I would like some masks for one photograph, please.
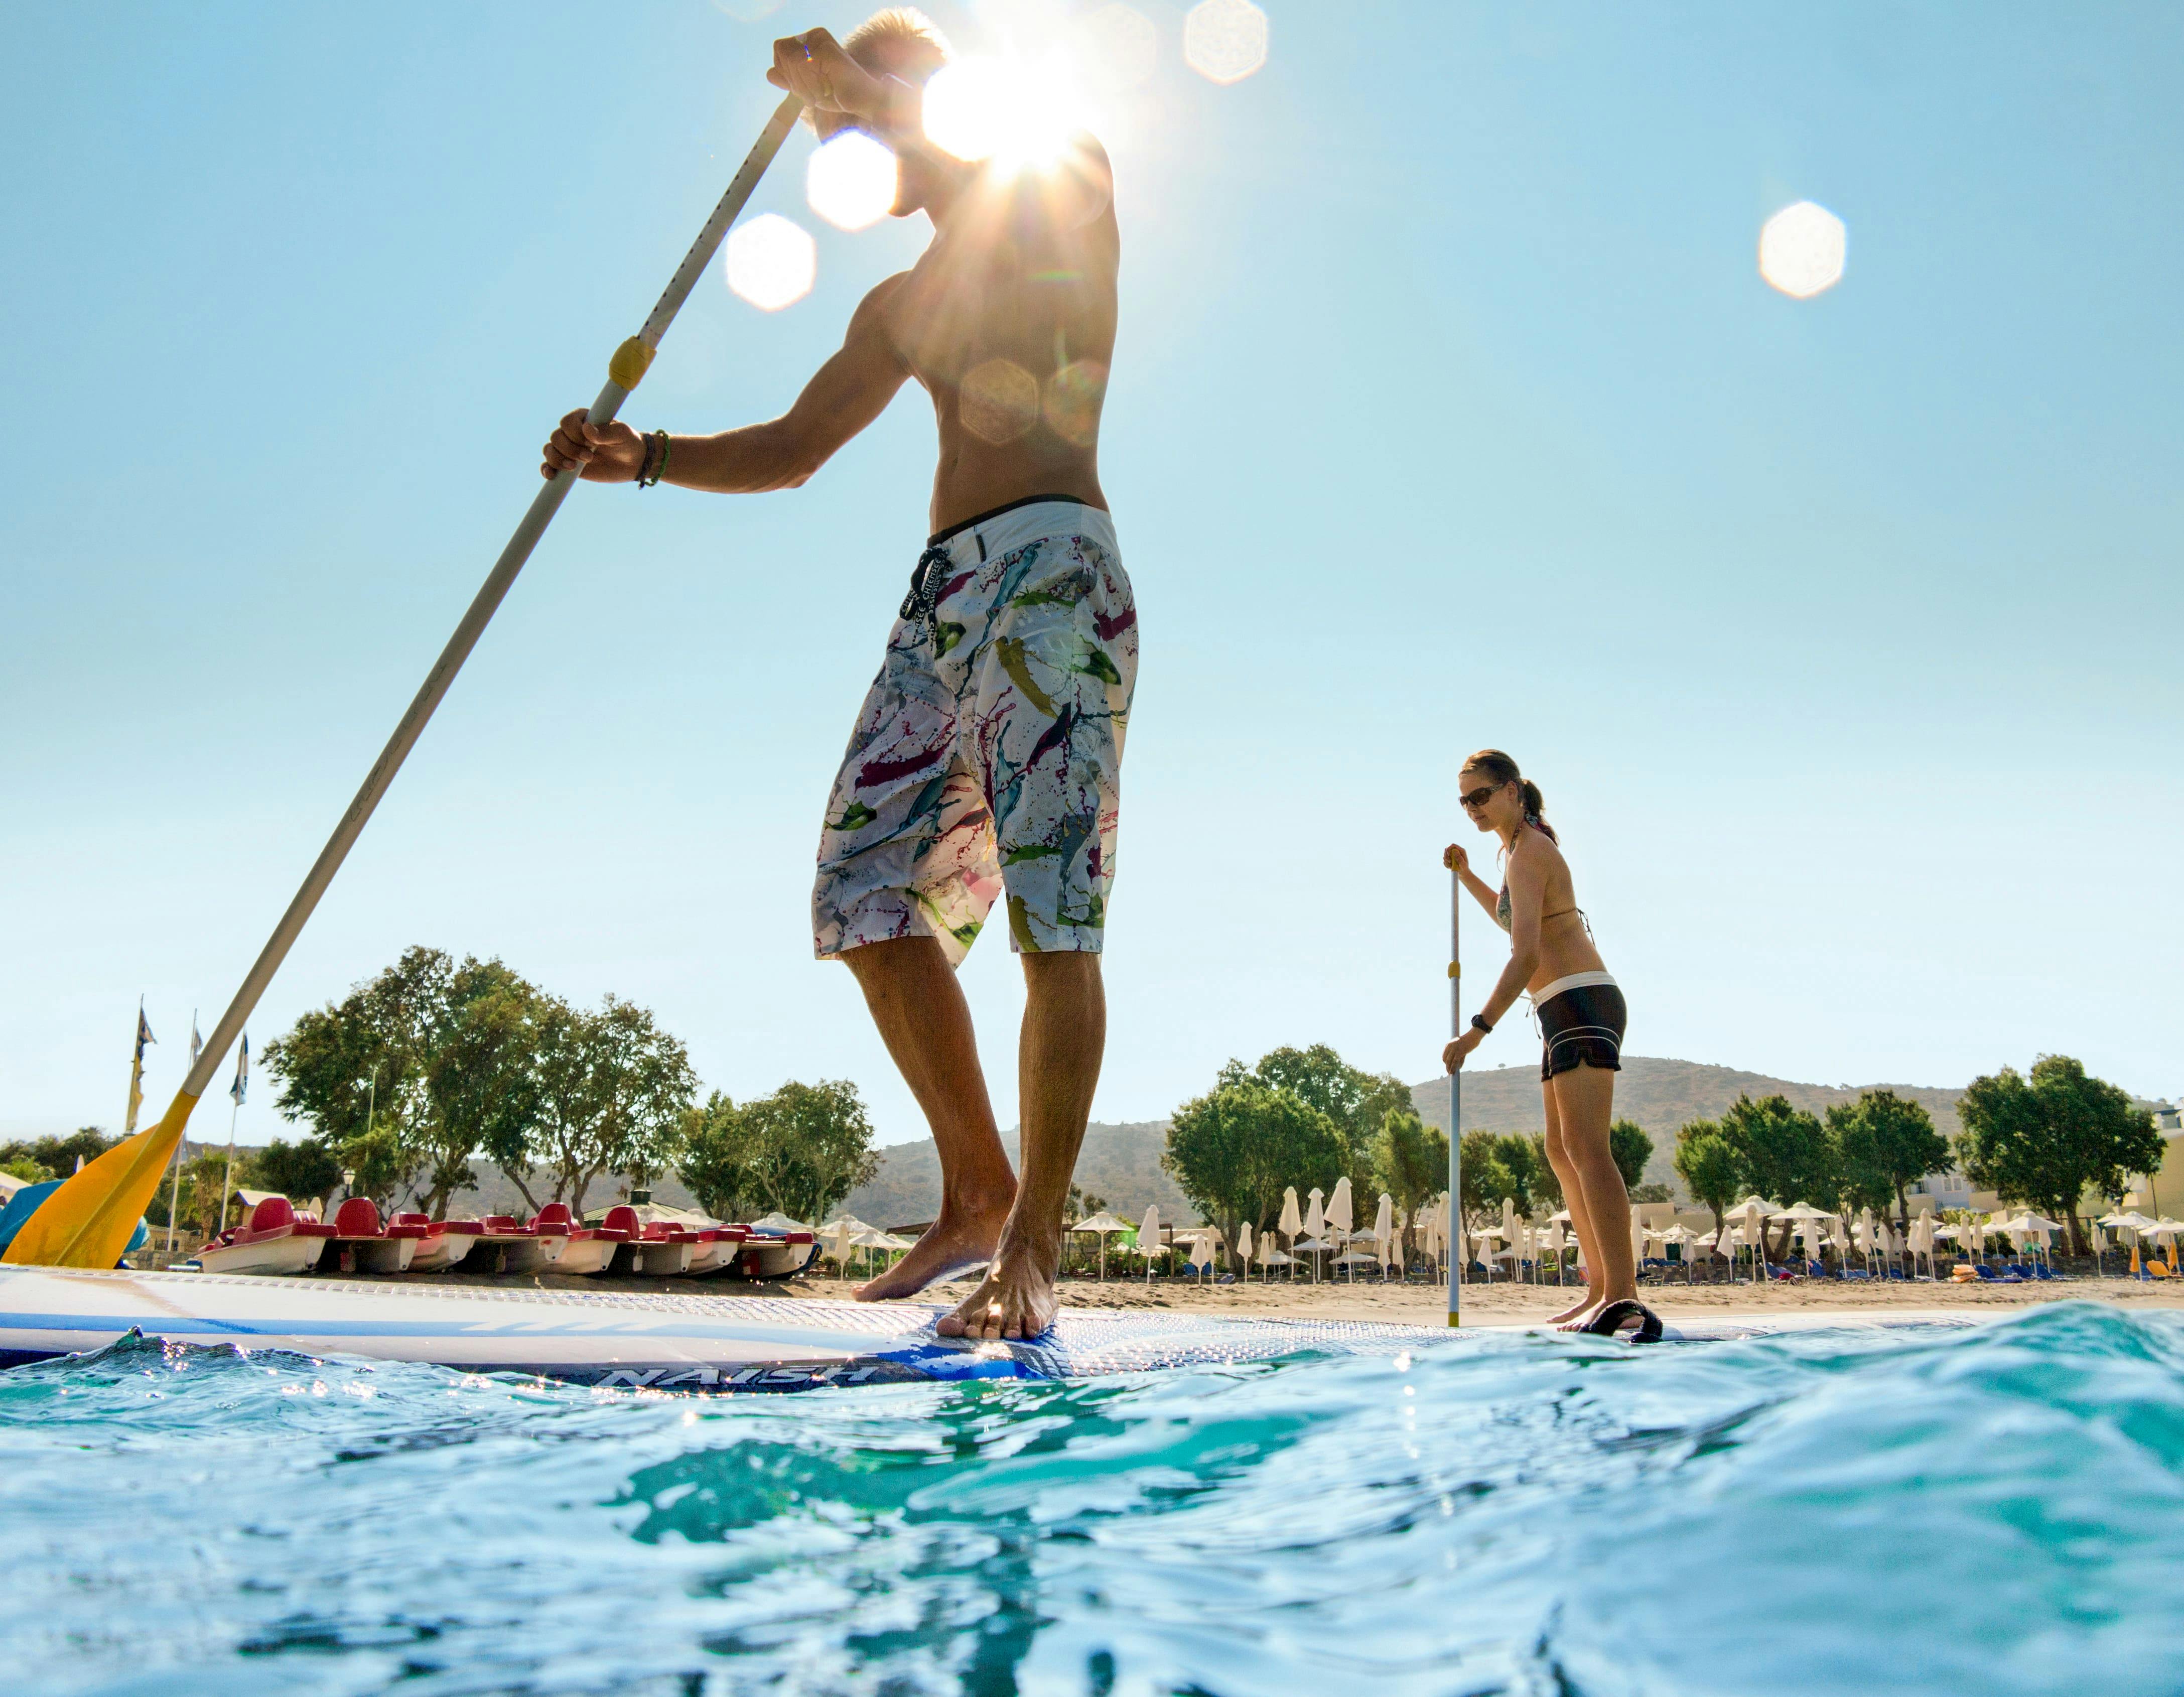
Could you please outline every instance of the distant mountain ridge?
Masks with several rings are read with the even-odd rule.
[[[1854,1102],[1866,1090],[1886,1089],[1926,1106],[1939,1130],[1953,1139],[1961,1129],[1956,1106],[1961,1090],[1899,1084],[1828,1086],[1797,1082],[1736,1069],[1671,1059],[1626,1056],[1617,1083],[1615,1112],[1646,1129],[1656,1146],[1646,1174],[1649,1180],[1674,1183],[1672,1159],[1676,1130],[1693,1119],[1716,1119],[1742,1094],[1758,1098],[1779,1093],[1797,1107],[1820,1114],[1830,1106]],[[1118,1212],[1136,1218],[1148,1203],[1158,1203],[1165,1219],[1196,1217],[1161,1164],[1167,1120],[1125,1125],[1095,1125],[1088,1128],[1076,1180],[1086,1194],[1100,1196]],[[938,1211],[940,1191],[937,1149],[926,1140],[883,1147],[879,1175],[847,1200],[850,1211],[876,1225],[929,1221]],[[1545,1128],[1538,1069],[1528,1065],[1466,1073],[1462,1097],[1464,1129],[1535,1132]],[[1449,1116],[1449,1080],[1440,1076],[1411,1086],[1420,1118],[1446,1131]],[[1017,1133],[1003,1136],[1012,1162],[1017,1158]]]
[[[1692,1119],[1717,1118],[1740,1096],[1782,1095],[1794,1106],[1820,1114],[1831,1106],[1854,1102],[1866,1089],[1886,1089],[1926,1106],[1940,1131],[1953,1138],[1960,1131],[1957,1089],[1897,1084],[1830,1086],[1797,1082],[1728,1067],[1626,1055],[1616,1089],[1616,1112],[1643,1126],[1655,1140],[1646,1178],[1672,1183],[1675,1130]],[[1134,1219],[1155,1202],[1169,1221],[1195,1220],[1195,1214],[1162,1165],[1168,1122],[1091,1125],[1080,1153],[1076,1181],[1085,1194],[1102,1197],[1111,1209]],[[882,1147],[879,1173],[845,1199],[849,1212],[883,1228],[930,1221],[939,1210],[940,1178],[937,1148],[927,1139]],[[1545,1127],[1537,1068],[1526,1065],[1466,1073],[1462,1095],[1464,1129],[1534,1132]],[[528,1211],[515,1186],[487,1162],[474,1161],[474,1186],[452,1199],[451,1212],[522,1214]],[[1449,1080],[1439,1076],[1411,1086],[1420,1118],[1445,1130],[1448,1123]],[[594,1183],[585,1200],[593,1208],[620,1198],[624,1181],[610,1175]],[[655,1184],[657,1199],[673,1206],[693,1206],[687,1192],[671,1178]],[[1011,1130],[1001,1139],[1012,1163],[1020,1158],[1017,1133]]]

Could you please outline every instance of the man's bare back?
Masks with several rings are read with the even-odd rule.
[[[989,1264],[979,1290],[939,1323],[951,1336],[1031,1337],[1051,1320],[1067,1193],[1105,1048],[1100,957],[1113,860],[1120,759],[1136,663],[1136,613],[1099,483],[1096,441],[1116,331],[1119,246],[1109,163],[1096,141],[1080,136],[1039,170],[964,164],[924,141],[921,87],[945,54],[936,36],[883,14],[840,45],[822,30],[777,42],[770,81],[802,98],[822,137],[862,127],[898,154],[897,216],[927,211],[935,236],[916,265],[873,287],[854,313],[846,337],[781,418],[709,436],[646,437],[571,412],[546,445],[543,472],[625,483],[646,473],[689,488],[746,494],[800,486],[915,378],[932,396],[939,437],[928,546],[830,800],[814,902],[818,953],[848,963],[939,1146],[944,1186],[940,1217],[900,1264],[858,1291],[867,1300],[907,1295],[967,1267]],[[1002,891],[1028,984],[1019,1057],[1023,1172],[1012,1172],[1000,1142],[955,967]]]

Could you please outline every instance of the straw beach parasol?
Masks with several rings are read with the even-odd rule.
[[[1128,1232],[1134,1230],[1129,1222],[1117,1218],[1112,1213],[1104,1210],[1070,1228],[1072,1232],[1097,1234],[1099,1241],[1099,1279],[1104,1282],[1104,1264],[1106,1236],[1114,1232]]]

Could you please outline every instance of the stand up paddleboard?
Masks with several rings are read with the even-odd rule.
[[[832,1386],[989,1379],[1061,1379],[1312,1354],[1382,1355],[1452,1345],[1446,1329],[1370,1322],[1241,1319],[1138,1311],[1063,1309],[1052,1329],[1032,1343],[972,1343],[939,1337],[933,1324],[943,1309],[788,1298],[392,1284],[331,1279],[0,1267],[0,1368],[94,1351],[134,1334],[171,1343],[432,1364],[464,1370],[532,1376],[584,1386],[683,1391],[781,1392]],[[1730,1338],[1791,1329],[1780,1320],[1738,1320],[1672,1326],[1670,1338]],[[1864,1317],[1800,1315],[1791,1326],[1874,1325]],[[1892,1315],[1876,1323],[1930,1324],[1941,1316]]]

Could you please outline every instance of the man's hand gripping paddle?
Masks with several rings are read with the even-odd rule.
[[[2,1259],[8,1263],[109,1269],[117,1264],[187,1126],[189,1115],[243,1029],[250,1014],[489,621],[581,473],[571,469],[555,476],[535,498],[160,1120],[92,1162],[47,1198],[20,1230]],[[639,332],[620,345],[609,364],[610,377],[589,410],[593,424],[608,423],[644,377],[663,337],[795,123],[803,103],[792,94],[776,109]]]

